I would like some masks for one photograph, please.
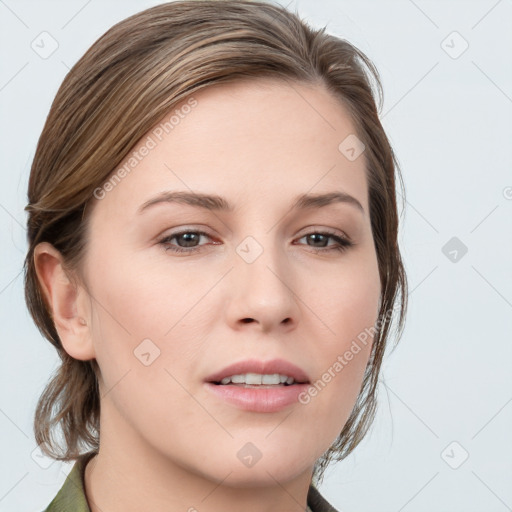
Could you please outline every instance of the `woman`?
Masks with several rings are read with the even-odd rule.
[[[28,249],[25,280],[27,305],[42,334],[55,346],[63,363],[39,399],[34,422],[35,437],[43,453],[57,460],[76,462],[64,485],[46,510],[116,511],[121,510],[258,511],[335,510],[316,490],[329,463],[347,457],[364,437],[374,419],[379,371],[396,308],[400,332],[405,319],[407,284],[397,241],[398,223],[394,178],[401,175],[391,147],[380,123],[371,84],[372,76],[382,97],[378,73],[366,56],[348,42],[314,29],[283,8],[262,2],[188,0],[158,5],[122,21],[101,37],[72,68],[56,95],[38,144],[28,185]],[[64,443],[59,445],[52,434],[59,427]]]

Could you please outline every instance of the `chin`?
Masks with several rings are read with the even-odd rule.
[[[219,462],[213,464],[213,470],[217,479],[222,479],[229,474],[223,484],[234,488],[276,486],[276,481],[282,484],[295,479],[308,471],[312,473],[314,464],[317,458],[316,453],[309,455],[305,453],[300,443],[290,446],[283,443],[278,446],[270,446],[262,447],[260,452],[254,445],[248,443],[237,449],[235,457],[226,458],[222,453],[218,453]]]
[[[282,485],[297,478],[308,470],[312,472],[314,465],[302,467],[295,464],[290,465],[288,461],[275,461],[269,460],[265,462],[262,459],[252,467],[248,468],[237,465],[230,468],[224,473],[215,475],[216,479],[222,479],[226,477],[222,484],[223,486],[240,489],[245,488],[254,488],[271,486],[275,486],[277,482]],[[225,476],[229,473],[229,476]]]

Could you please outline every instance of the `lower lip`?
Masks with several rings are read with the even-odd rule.
[[[277,412],[294,403],[299,403],[298,396],[308,388],[309,384],[296,384],[288,386],[264,387],[259,388],[253,387],[246,387],[230,385],[219,385],[206,381],[205,385],[208,390],[228,403],[233,405],[243,410],[258,412]]]

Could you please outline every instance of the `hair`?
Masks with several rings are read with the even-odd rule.
[[[377,404],[377,386],[381,364],[398,304],[397,343],[403,332],[407,302],[407,280],[398,245],[398,218],[395,192],[395,173],[404,189],[398,162],[379,119],[383,95],[379,72],[365,54],[347,41],[311,27],[297,15],[280,6],[260,1],[238,0],[180,0],[149,8],[117,23],[95,42],[66,75],[54,99],[37,145],[28,185],[27,224],[28,250],[25,261],[25,298],[29,311],[42,335],[56,348],[62,363],[47,384],[37,403],[33,426],[36,441],[44,454],[57,460],[70,461],[83,455],[83,449],[99,451],[100,400],[98,386],[100,370],[95,359],[85,361],[72,358],[63,348],[35,270],[34,249],[41,242],[50,242],[62,255],[66,271],[79,277],[87,243],[87,221],[86,206],[95,200],[94,190],[104,183],[142,137],[174,107],[195,92],[215,84],[267,78],[324,87],[348,109],[358,137],[364,144],[371,224],[378,262],[381,290],[378,323],[359,395],[348,419],[337,439],[314,465],[313,482],[320,483],[327,466],[348,456],[365,436],[374,420]],[[64,445],[60,446],[55,437],[57,426],[61,429]],[[374,99],[377,92],[379,101],[378,110]]]

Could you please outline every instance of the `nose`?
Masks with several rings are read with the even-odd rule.
[[[269,242],[263,246],[251,239],[247,243],[242,245],[234,256],[235,267],[230,274],[228,301],[225,311],[229,325],[236,330],[252,328],[264,333],[289,331],[297,327],[300,312],[298,295],[294,289],[297,284],[297,279],[294,275],[285,253],[277,247],[277,243]],[[253,261],[252,259],[257,252],[261,252]],[[248,257],[252,250],[253,256]]]

